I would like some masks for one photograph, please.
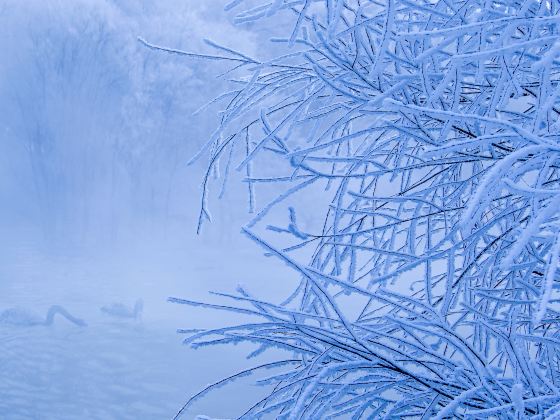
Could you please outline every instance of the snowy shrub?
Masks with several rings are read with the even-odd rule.
[[[186,341],[195,347],[246,342],[259,345],[251,357],[272,348],[279,359],[225,379],[194,396],[177,415],[214,387],[270,367],[275,372],[258,383],[272,386],[266,397],[251,407],[240,417],[317,418],[551,418],[560,414],[560,352],[558,292],[560,184],[559,179],[560,50],[558,1],[371,0],[275,0],[237,13],[237,23],[261,21],[272,25],[279,15],[291,13],[293,30],[283,38],[274,38],[264,61],[209,42],[218,52],[208,55],[177,53],[231,63],[233,89],[216,99],[224,104],[218,128],[195,159],[209,153],[210,163],[204,181],[199,226],[210,217],[207,202],[213,173],[222,159],[223,177],[240,170],[244,175],[253,217],[242,231],[267,253],[287,263],[302,280],[293,294],[280,303],[260,300],[241,289],[237,294],[219,294],[234,303],[210,304],[171,298],[176,302],[253,315],[259,320],[232,327],[194,332]],[[277,196],[262,206],[255,198],[256,191]],[[299,224],[300,215],[310,221],[305,228]],[[247,2],[236,0],[226,10]]]

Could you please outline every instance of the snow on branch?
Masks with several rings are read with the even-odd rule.
[[[237,88],[223,97],[219,128],[198,157],[210,153],[210,167],[204,181],[203,215],[211,170],[222,155],[237,157],[237,169],[246,175],[253,209],[255,188],[275,192],[276,198],[255,208],[256,215],[244,230],[267,254],[282,259],[301,279],[300,285],[284,303],[260,302],[242,295],[219,309],[249,311],[259,318],[255,323],[198,333],[189,343],[196,346],[247,341],[265,349],[290,353],[299,363],[286,365],[283,372],[264,381],[275,386],[265,398],[248,409],[243,418],[256,418],[268,414],[290,418],[331,418],[346,415],[356,418],[464,418],[541,416],[557,412],[560,398],[559,306],[560,210],[560,87],[559,6],[557,2],[517,1],[445,1],[285,0],[268,2],[237,14],[237,22],[272,19],[288,14],[293,26],[276,58],[260,62],[225,48],[223,59],[243,64],[232,80]],[[286,215],[283,222],[270,218],[271,211]],[[243,1],[232,1],[226,8],[234,11]]]

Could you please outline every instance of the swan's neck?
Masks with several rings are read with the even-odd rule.
[[[54,320],[54,315],[58,314],[62,316],[68,320],[76,325],[83,325],[83,321],[73,316],[67,311],[62,307],[58,305],[54,305],[49,308],[46,316],[45,325],[52,325]]]
[[[135,304],[133,313],[134,317],[135,318],[139,318],[137,317],[141,314],[143,307],[143,302],[139,300]]]

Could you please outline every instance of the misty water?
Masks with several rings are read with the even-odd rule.
[[[288,269],[266,257],[238,233],[248,206],[239,187],[233,187],[220,203],[214,202],[215,220],[201,235],[195,235],[204,162],[187,168],[186,162],[206,140],[216,126],[215,107],[196,117],[191,114],[224,87],[215,78],[221,68],[150,51],[137,42],[138,35],[160,44],[194,50],[203,48],[202,38],[209,36],[239,43],[249,51],[255,48],[256,34],[232,26],[221,1],[177,6],[177,2],[87,1],[10,1],[0,4],[0,46],[3,52],[0,70],[0,313],[13,307],[31,316],[44,318],[51,305],[60,305],[73,315],[88,322],[86,328],[75,325],[58,315],[51,326],[0,325],[0,419],[160,419],[173,417],[189,397],[208,384],[248,364],[243,347],[205,349],[197,352],[184,346],[178,328],[197,328],[224,324],[223,314],[167,303],[170,296],[206,301],[210,290],[233,291],[240,282],[265,295],[289,290],[283,278]],[[201,413],[225,417],[237,411],[265,391],[244,383],[235,394],[223,389],[197,405],[185,418]],[[122,318],[102,312],[101,307],[117,304],[131,310],[139,298],[145,303],[140,318]]]
[[[171,418],[189,396],[205,385],[244,365],[243,348],[209,349],[196,352],[182,345],[176,328],[210,326],[223,321],[218,314],[166,303],[167,296],[176,296],[203,299],[207,298],[207,289],[232,290],[237,280],[247,284],[280,281],[282,268],[262,279],[265,267],[261,258],[257,258],[249,245],[203,241],[203,246],[194,235],[185,234],[175,238],[137,237],[120,246],[113,245],[108,249],[82,249],[66,244],[48,247],[32,235],[26,239],[21,231],[14,240],[4,241],[1,254],[1,291],[0,308],[21,307],[43,316],[53,303],[63,305],[70,313],[87,321],[87,327],[80,328],[59,317],[51,327],[36,326],[32,327],[1,325],[0,332],[2,376],[0,382],[0,410],[4,418]],[[244,393],[223,390],[199,405],[198,412],[211,412],[216,415],[226,415],[242,407]],[[144,310],[141,319],[120,319],[101,312],[100,307],[116,302],[132,307],[137,298],[144,299]],[[256,268],[252,275],[244,270],[239,260],[253,264]],[[263,390],[255,388],[245,397],[250,401]]]

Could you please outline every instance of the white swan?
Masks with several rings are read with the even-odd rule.
[[[143,307],[143,299],[138,299],[135,304],[133,310],[121,303],[114,303],[108,306],[104,306],[100,308],[101,311],[111,316],[118,318],[123,318],[136,319],[140,318],[142,313]]]
[[[16,326],[49,326],[53,324],[55,315],[58,314],[65,318],[75,325],[83,327],[87,325],[86,322],[73,316],[66,310],[62,307],[58,305],[54,305],[49,308],[45,320],[37,314],[21,308],[10,308],[5,310],[0,313],[0,324]]]

